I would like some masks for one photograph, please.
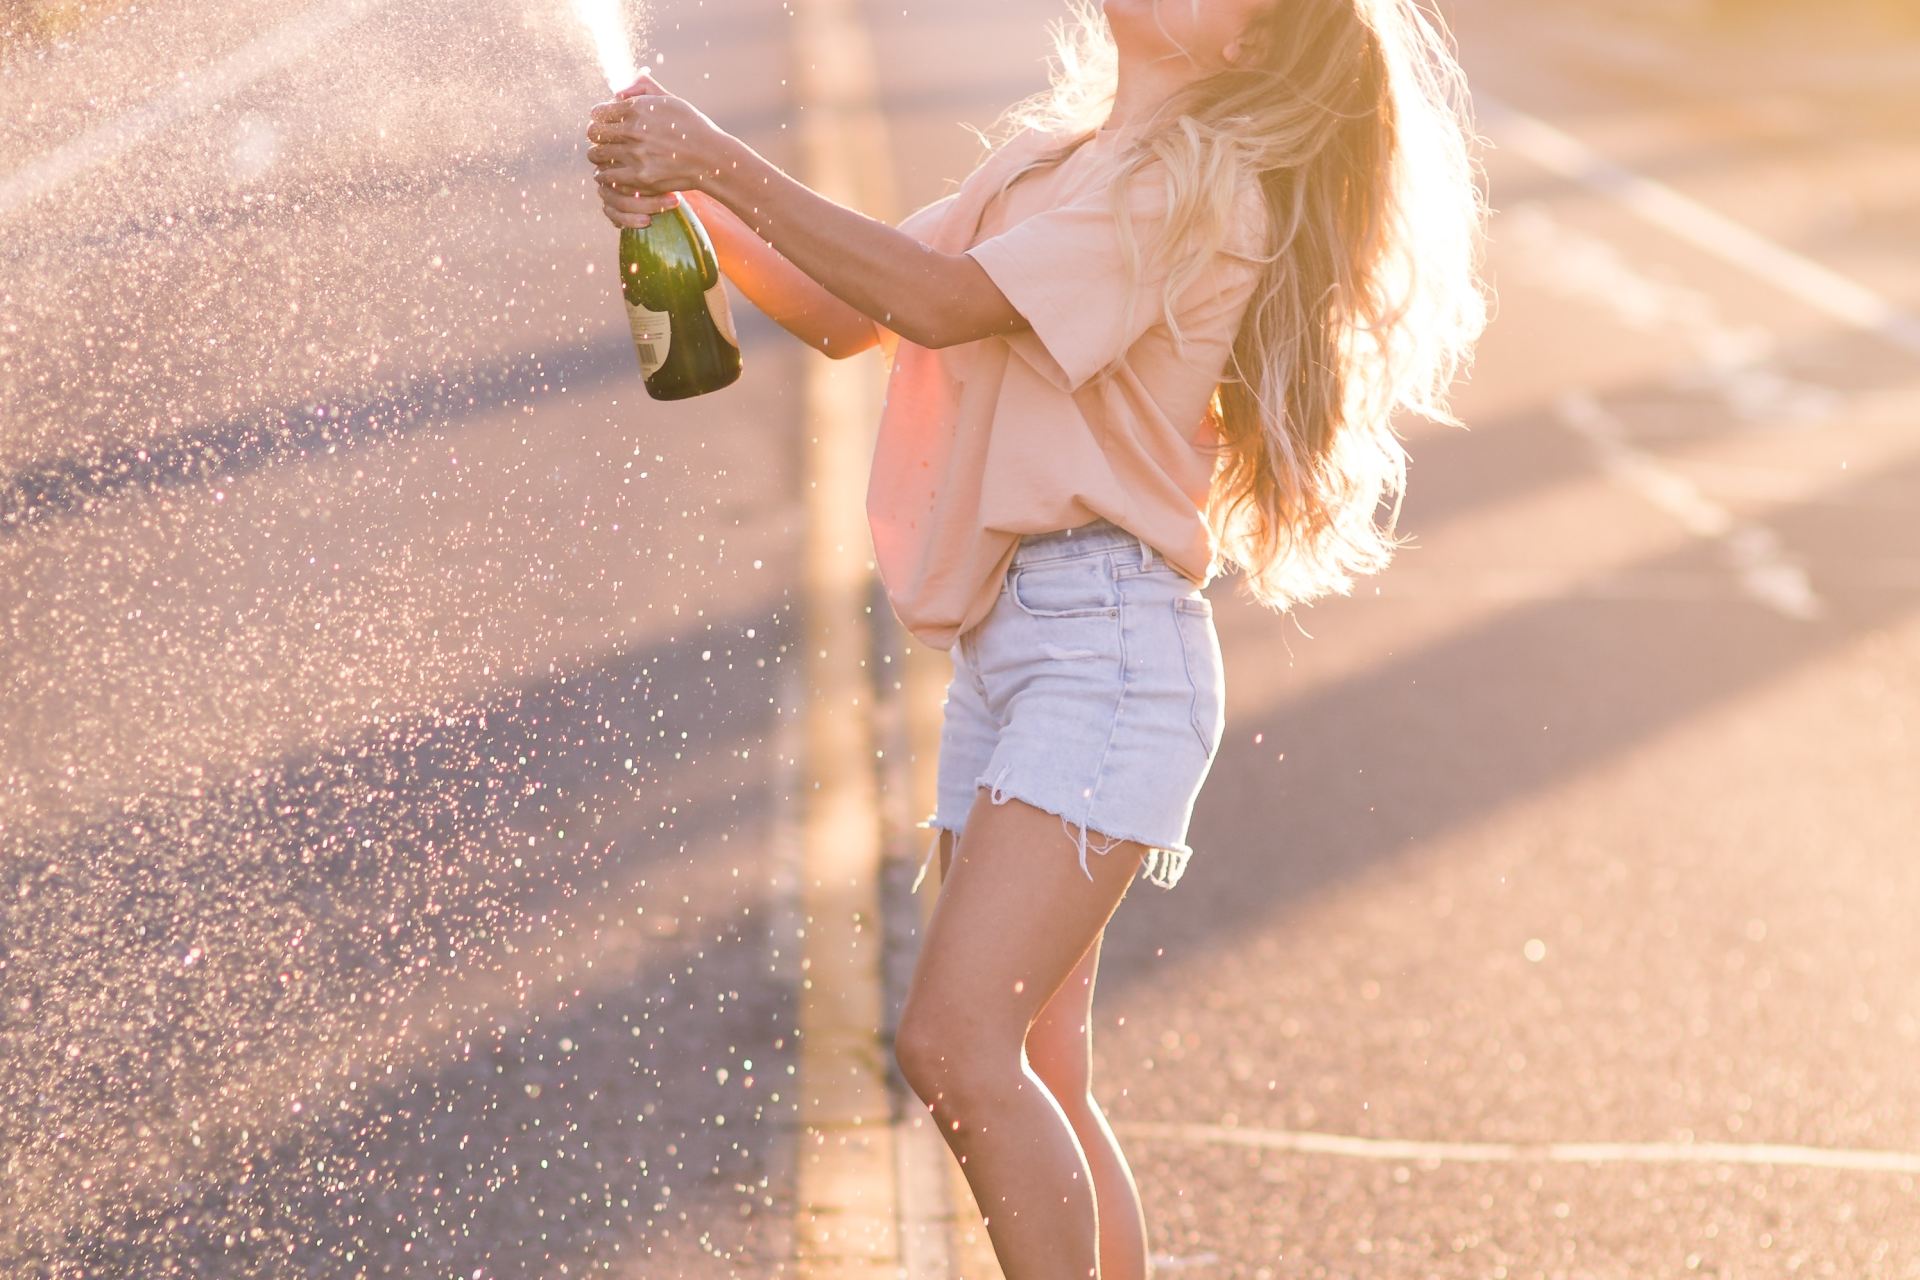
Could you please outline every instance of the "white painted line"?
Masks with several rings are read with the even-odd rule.
[[[1271,1150],[1375,1160],[1492,1163],[1541,1162],[1579,1164],[1694,1164],[1803,1167],[1862,1173],[1920,1174],[1920,1153],[1824,1148],[1782,1144],[1748,1144],[1713,1142],[1548,1142],[1526,1143],[1462,1142],[1366,1138],[1318,1132],[1150,1122],[1115,1122],[1117,1133],[1189,1143],[1216,1143]]]
[[[12,216],[44,196],[93,169],[112,163],[155,133],[212,106],[257,81],[303,59],[329,52],[326,42],[334,34],[385,5],[390,0],[347,0],[314,7],[294,20],[272,30],[131,111],[88,130],[0,180],[0,221]]]
[[[1151,1260],[1155,1272],[1179,1270],[1187,1268],[1216,1266],[1220,1261],[1219,1255],[1210,1251],[1189,1255],[1153,1254]]]
[[[1483,95],[1476,95],[1477,108],[1495,137],[1540,166],[1619,203],[1638,216],[1700,250],[1838,320],[1912,354],[1920,355],[1920,320],[1852,280],[1657,181],[1620,166],[1580,140],[1534,116]]]
[[[1465,570],[1430,566],[1416,571],[1410,566],[1379,585],[1377,593],[1381,598],[1447,600],[1471,599],[1505,604],[1552,603],[1579,600],[1642,603],[1681,601],[1691,603],[1745,600],[1745,589],[1720,570],[1650,570],[1642,568],[1608,569],[1589,576],[1570,576],[1565,569],[1494,567]]]
[[[1569,226],[1541,200],[1528,200],[1505,211],[1500,222],[1502,242],[1518,253],[1519,265],[1534,286],[1595,309],[1630,330],[1651,335],[1666,348],[1694,347],[1701,364],[1672,374],[1669,385],[1678,391],[1715,394],[1739,420],[1767,426],[1799,426],[1831,422],[1847,401],[1837,389],[1791,374],[1779,367],[1779,339],[1758,323],[1724,317],[1721,302],[1705,289],[1660,278],[1644,270],[1640,258],[1607,239]]]
[[[1740,519],[1705,495],[1683,475],[1629,442],[1621,423],[1591,395],[1576,390],[1555,397],[1555,414],[1568,429],[1587,440],[1612,478],[1671,515],[1694,535],[1720,544],[1730,560],[1746,593],[1758,602],[1796,621],[1813,621],[1823,616],[1826,610],[1803,569],[1785,554],[1774,531]]]

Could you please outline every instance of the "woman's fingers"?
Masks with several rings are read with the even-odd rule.
[[[601,199],[607,207],[631,214],[651,215],[675,208],[678,202],[672,195],[656,196],[639,196],[603,188],[601,192]]]
[[[614,140],[640,137],[652,112],[647,106],[629,101],[616,101],[597,105],[589,111],[588,137],[593,140]]]
[[[596,181],[659,193],[657,189],[649,188],[648,158],[641,143],[633,141],[600,141],[589,147],[586,153],[587,160],[597,169]]]
[[[590,143],[604,144],[631,143],[641,141],[646,137],[645,130],[635,122],[623,119],[614,121],[592,122],[587,126],[586,137]]]
[[[675,190],[678,184],[664,180],[636,168],[623,166],[605,168],[596,173],[595,180],[602,188],[613,188],[625,194],[656,197],[665,196]]]
[[[603,207],[603,214],[615,227],[642,229],[650,225],[651,217],[645,214],[634,214]]]
[[[708,154],[725,139],[717,127],[683,101],[667,94],[645,73],[629,87],[634,94],[594,106],[586,130],[588,162],[598,170],[597,181],[616,185],[629,195],[663,196],[673,191],[694,188],[716,167]]]
[[[600,195],[603,205],[603,214],[617,226],[643,228],[649,225],[652,216],[676,207],[679,202],[679,194],[639,195],[616,189],[614,185],[603,183],[600,187]]]
[[[668,92],[653,76],[649,70],[642,70],[632,84],[617,92],[616,97],[621,100],[640,96],[663,95]]]
[[[619,120],[606,122],[596,121],[588,125],[585,135],[590,145],[586,156],[591,163],[600,164],[637,154],[637,149],[642,147],[650,140],[646,131],[639,121]]]
[[[595,104],[589,111],[590,119],[597,122],[612,123],[631,119],[638,115],[650,112],[656,104],[644,100],[648,98],[671,97],[655,84],[652,89],[641,92],[631,93],[624,90],[614,98]],[[644,77],[635,84],[652,82]]]

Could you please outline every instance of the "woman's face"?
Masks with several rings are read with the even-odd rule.
[[[1222,68],[1240,56],[1239,36],[1256,14],[1275,0],[1103,0],[1103,10],[1122,58],[1152,60],[1185,55],[1208,72]]]

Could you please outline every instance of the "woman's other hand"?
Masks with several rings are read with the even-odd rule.
[[[733,139],[690,103],[668,92],[645,71],[632,85],[592,109],[587,130],[589,162],[593,164],[606,216],[618,226],[646,226],[652,214],[674,207],[677,192],[698,189],[727,162],[726,151]]]
[[[678,206],[682,198],[676,193],[660,196],[638,196],[624,194],[608,183],[602,182],[599,186],[604,216],[617,227],[643,228],[650,225],[651,216]]]

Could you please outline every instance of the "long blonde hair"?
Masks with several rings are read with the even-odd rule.
[[[1468,367],[1488,309],[1479,274],[1485,215],[1465,81],[1440,20],[1414,0],[1275,0],[1242,37],[1247,52],[1235,66],[1201,76],[1158,107],[1123,154],[1110,193],[1131,270],[1143,269],[1124,190],[1136,173],[1161,162],[1169,215],[1151,250],[1167,276],[1162,310],[1177,342],[1173,302],[1232,235],[1237,200],[1256,183],[1267,211],[1266,255],[1209,410],[1221,440],[1206,516],[1222,560],[1243,570],[1246,594],[1274,609],[1351,589],[1354,575],[1382,570],[1401,543],[1394,533],[1406,484],[1407,455],[1392,420],[1402,410],[1455,426],[1448,389]],[[1011,174],[1060,161],[1104,122],[1115,97],[1117,52],[1104,18],[1092,0],[1071,0],[1071,19],[1055,24],[1051,88],[1008,109],[995,147],[1028,128],[1060,133],[1067,143]]]

